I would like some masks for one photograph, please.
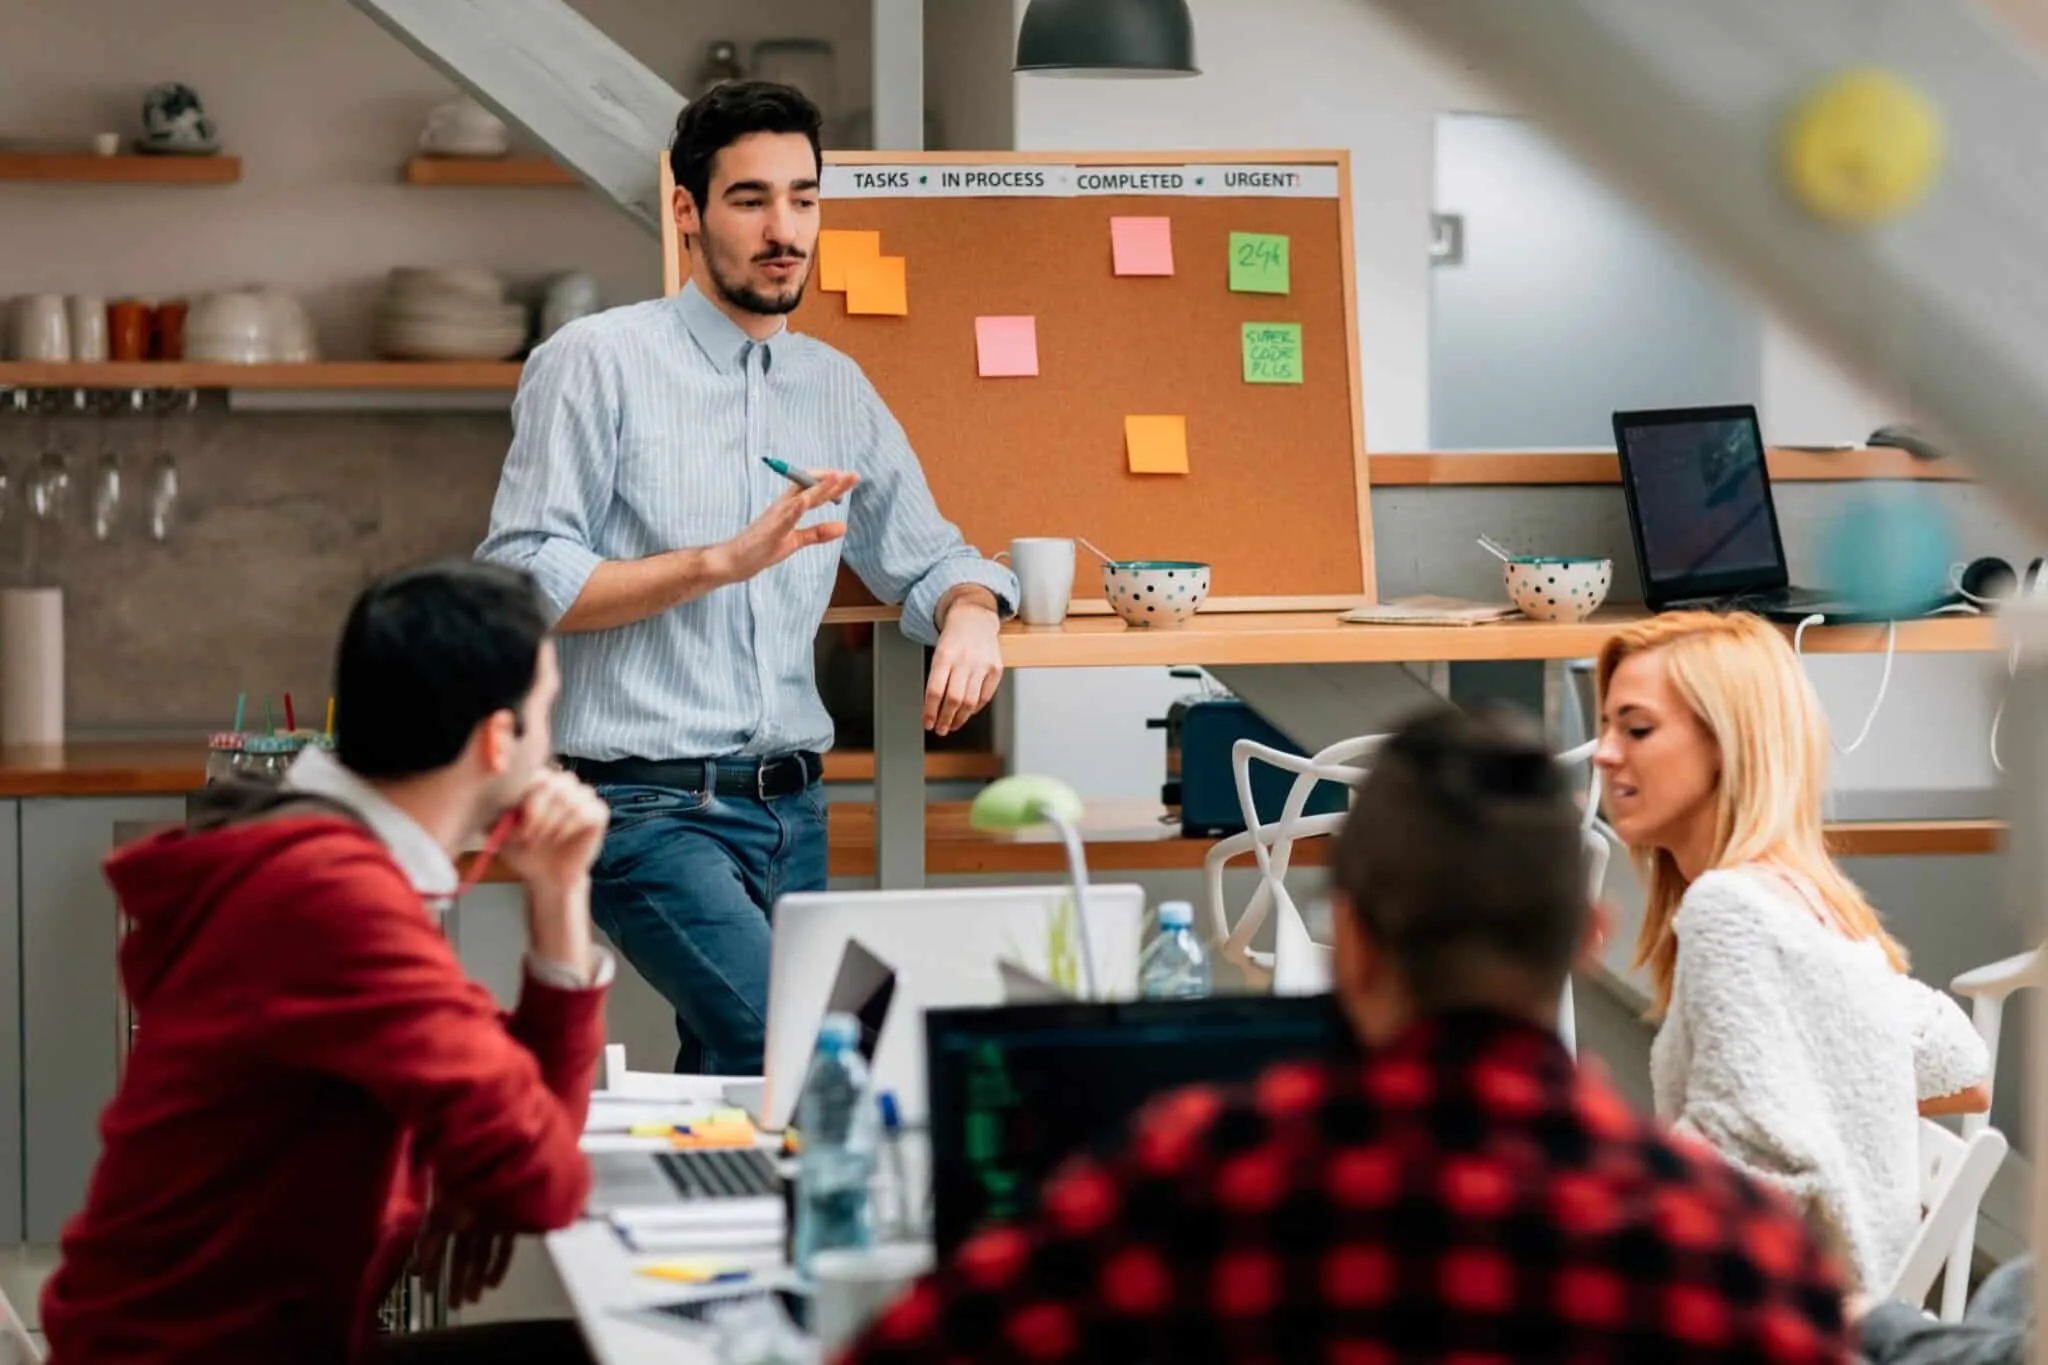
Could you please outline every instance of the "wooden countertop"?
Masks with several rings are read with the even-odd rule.
[[[1139,799],[1089,803],[1081,824],[1091,876],[1200,869],[1214,840],[1182,837],[1178,823],[1165,821],[1166,809],[1156,801]],[[933,802],[927,807],[926,870],[932,876],[990,875],[1059,876],[1067,871],[1064,848],[1048,829],[988,834],[968,826],[969,802]],[[1980,855],[1996,852],[2004,827],[1991,820],[1844,822],[1827,826],[1829,848],[1839,856]],[[830,874],[836,877],[867,877],[875,874],[875,811],[868,803],[834,802],[828,825]],[[1292,861],[1297,868],[1327,867],[1331,845],[1328,839],[1310,839],[1297,844]],[[495,865],[482,880],[508,883],[512,878]],[[1249,869],[1255,866],[1248,854],[1232,866]]]
[[[1347,624],[1337,611],[1201,613],[1179,628],[1131,627],[1115,616],[1074,616],[1053,627],[1006,626],[1001,641],[1006,666],[1013,668],[1139,665],[1198,666],[1343,663],[1404,663],[1555,660],[1594,657],[1611,634],[1647,616],[1642,609],[1616,609],[1572,625],[1518,619],[1476,626],[1400,626]],[[2000,630],[1994,618],[1955,616],[1902,622],[1897,629],[1898,652],[1969,652],[1996,649]],[[1812,653],[1859,653],[1883,650],[1884,626],[1845,626],[1808,630],[1802,648]]]
[[[0,746],[0,798],[180,795],[202,787],[206,752],[203,740],[186,741],[78,741],[55,746]],[[1002,761],[997,754],[951,751],[927,753],[925,767],[928,780],[986,780],[1002,775]],[[824,773],[826,782],[867,782],[875,779],[875,758],[871,751],[841,750],[826,754]]]

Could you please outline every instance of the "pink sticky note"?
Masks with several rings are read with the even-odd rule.
[[[1035,377],[1040,374],[1034,316],[984,316],[975,319],[979,377]]]
[[[1172,245],[1171,218],[1162,217],[1111,217],[1114,273],[1119,276],[1171,276],[1175,274]]]

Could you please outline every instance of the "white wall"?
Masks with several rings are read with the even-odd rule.
[[[245,158],[241,184],[205,189],[11,184],[0,190],[0,297],[41,290],[155,297],[269,281],[304,291],[331,357],[368,354],[368,314],[383,272],[399,264],[486,265],[524,276],[580,268],[598,276],[608,303],[648,297],[660,288],[656,240],[585,190],[457,190],[402,187],[396,178],[429,108],[452,93],[451,85],[345,0],[187,0],[165,7],[123,0],[0,5],[0,126],[10,138],[87,137],[99,130],[137,131],[144,88],[159,80],[180,79],[198,90],[230,150]],[[693,0],[685,6],[633,0],[576,0],[577,9],[686,94],[711,38],[734,38],[745,54],[757,38],[816,35],[834,42],[840,103],[851,110],[867,105],[870,86],[869,6],[856,0]]]

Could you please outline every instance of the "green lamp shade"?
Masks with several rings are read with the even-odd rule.
[[[1031,0],[1019,30],[1014,71],[1033,74],[1090,77],[1181,77],[1201,74],[1195,63],[1193,22],[1186,0]]]
[[[1044,823],[1049,814],[1072,822],[1080,820],[1084,809],[1082,800],[1071,787],[1055,778],[1038,775],[1020,774],[998,780],[981,791],[970,807],[970,825],[977,830],[996,832],[1013,831]]]

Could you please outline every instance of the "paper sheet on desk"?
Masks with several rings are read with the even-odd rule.
[[[1369,604],[1344,613],[1340,619],[1347,623],[1368,624],[1453,625],[1465,626],[1483,624],[1516,618],[1522,614],[1513,605],[1483,603],[1443,596],[1417,596],[1386,603]]]
[[[706,1123],[713,1114],[731,1109],[721,1098],[707,1098],[701,1101],[655,1100],[614,1098],[593,1095],[584,1129],[585,1134],[627,1134],[640,1125],[689,1125]]]

